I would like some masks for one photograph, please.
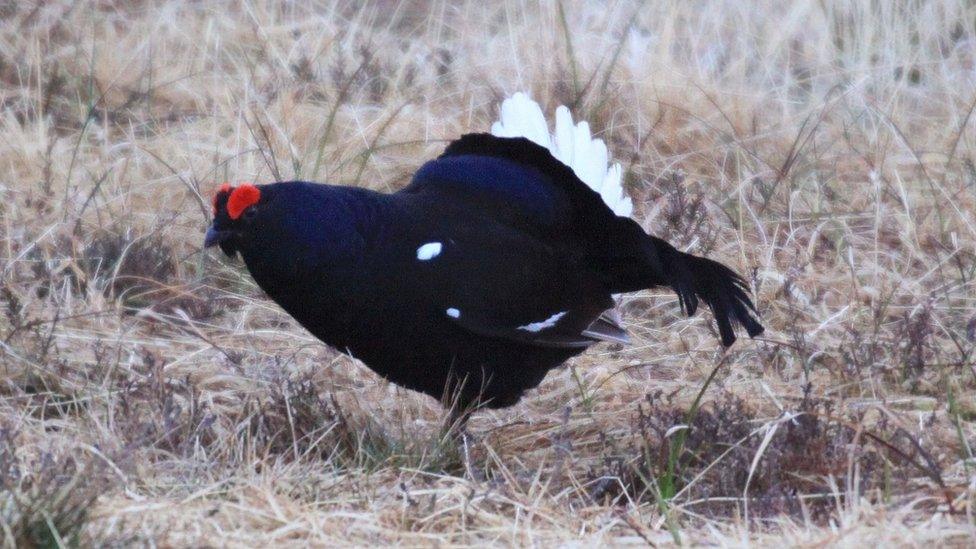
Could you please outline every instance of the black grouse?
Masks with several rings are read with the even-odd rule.
[[[205,247],[217,245],[231,258],[239,253],[256,282],[279,305],[321,341],[356,358],[393,383],[439,398],[447,397],[456,410],[513,405],[552,369],[599,341],[628,342],[614,312],[614,295],[664,285],[674,290],[685,313],[694,314],[701,299],[711,308],[724,346],[735,342],[734,325],[742,325],[751,337],[763,333],[743,279],[721,263],[684,253],[648,234],[631,218],[616,215],[602,198],[545,148],[527,139],[470,133],[451,143],[440,157],[421,166],[410,184],[394,194],[297,181],[221,188],[214,199],[214,220],[205,237]]]

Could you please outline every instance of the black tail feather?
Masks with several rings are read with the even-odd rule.
[[[703,300],[710,307],[716,320],[723,345],[731,346],[736,340],[734,326],[739,325],[744,327],[751,338],[763,333],[764,328],[757,320],[758,313],[748,294],[748,287],[744,279],[729,268],[715,261],[681,252],[666,243],[662,247],[659,243],[658,252],[669,284],[678,295],[681,308],[689,317],[697,311],[699,299]]]

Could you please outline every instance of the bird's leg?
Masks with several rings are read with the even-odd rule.
[[[477,409],[477,404],[473,403],[470,398],[465,398],[465,384],[470,381],[466,378],[457,378],[452,374],[449,378],[442,395],[441,404],[449,410],[442,431],[454,439],[458,439],[465,433],[467,422],[472,412]]]
[[[467,431],[467,422],[471,415],[479,407],[468,404],[455,403],[450,409],[444,428],[447,435],[457,447],[463,466],[469,477],[478,480],[484,480],[484,475],[477,470],[473,465],[471,457],[471,448],[475,438]]]
[[[466,436],[467,431],[466,426],[471,414],[475,408],[456,399],[451,406],[443,427],[443,432],[456,439]]]

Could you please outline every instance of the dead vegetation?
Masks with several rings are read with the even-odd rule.
[[[317,4],[56,2],[9,4],[0,11],[0,530],[5,545],[357,545],[590,544],[963,545],[972,544],[976,429],[976,120],[976,8],[966,2],[628,2],[459,3],[382,0]],[[212,190],[221,182],[303,178],[388,190],[404,185],[417,167],[461,132],[487,130],[504,95],[526,89],[550,112],[561,103],[588,120],[623,164],[638,219],[648,230],[737,267],[754,286],[768,334],[722,353],[704,317],[681,319],[674,296],[662,291],[626,296],[622,307],[635,345],[598,347],[550,377],[515,409],[477,414],[467,447],[442,439],[438,404],[381,381],[359,364],[320,345],[259,293],[239,263],[199,252]]]

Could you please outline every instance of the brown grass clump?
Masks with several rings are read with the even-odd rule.
[[[658,394],[647,397],[646,405],[640,407],[636,426],[642,436],[618,454],[608,456],[599,478],[602,482],[594,497],[620,499],[622,488],[631,499],[656,501],[660,499],[673,500],[679,495],[687,496],[683,509],[710,516],[730,515],[740,511],[758,519],[787,515],[825,523],[838,508],[862,497],[888,501],[893,478],[927,478],[934,494],[945,487],[940,464],[926,451],[920,438],[885,421],[866,429],[863,415],[850,419],[833,414],[831,401],[802,400],[795,411],[774,419],[758,419],[742,398],[731,395],[698,409],[690,423],[685,422],[689,412],[683,407],[676,407]]]
[[[976,7],[967,2],[736,2],[432,2],[380,0],[366,3],[98,2],[7,3],[0,10],[0,530],[5,545],[553,545],[557,544],[972,545],[974,534],[976,360]],[[623,309],[635,345],[598,347],[556,372],[516,408],[476,414],[467,446],[442,439],[438,404],[383,382],[358,363],[319,344],[259,292],[239,263],[199,251],[213,189],[222,182],[302,178],[392,191],[461,132],[487,130],[502,98],[526,90],[550,113],[561,103],[589,122],[623,164],[639,223],[683,248],[717,258],[747,275],[768,332],[723,352],[705,315],[682,319],[673,295],[657,290],[624,297]]]
[[[4,426],[0,431],[0,487],[3,491],[0,497],[0,519],[4,528],[5,542],[28,547],[48,547],[78,544],[81,539],[81,532],[89,516],[90,509],[101,493],[115,486],[104,463],[98,458],[105,458],[95,448],[75,448],[70,453],[46,449],[33,453],[23,452],[18,446],[19,434]]]

